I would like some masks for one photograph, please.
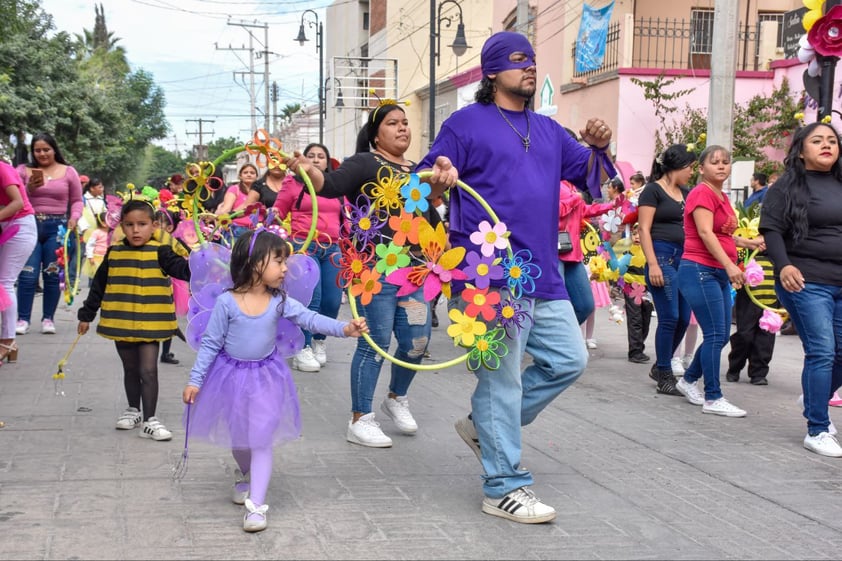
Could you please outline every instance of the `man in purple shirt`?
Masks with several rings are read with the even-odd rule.
[[[419,169],[429,168],[438,156],[448,156],[464,182],[472,187],[490,206],[508,228],[512,252],[532,259],[534,289],[523,291],[519,301],[532,317],[522,329],[509,331],[505,342],[509,349],[498,370],[478,369],[471,415],[456,422],[456,430],[481,461],[484,473],[482,512],[524,523],[546,522],[555,518],[555,510],[535,497],[529,486],[534,482],[531,472],[521,468],[521,426],[531,423],[544,408],[582,374],[587,362],[587,351],[559,269],[558,250],[559,183],[563,178],[583,189],[596,152],[607,149],[612,133],[602,120],[591,119],[580,133],[591,149],[577,143],[559,123],[526,108],[536,89],[535,53],[525,36],[505,31],[488,38],[480,55],[483,77],[474,103],[454,113],[444,122],[429,153],[419,165]],[[488,214],[473,197],[458,189],[451,191],[450,244],[475,249],[469,238],[482,220],[492,221]],[[525,350],[533,357],[533,363],[521,372],[521,359]],[[463,308],[467,304],[456,294],[449,305]],[[506,280],[492,281],[493,286],[505,287]]]

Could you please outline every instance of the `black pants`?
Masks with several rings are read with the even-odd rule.
[[[652,314],[654,307],[651,301],[646,300],[642,300],[640,304],[635,304],[634,299],[624,294],[626,319],[628,342],[628,358],[642,354],[645,349],[645,341],[648,336]]]
[[[765,378],[768,373],[775,343],[775,335],[759,328],[758,322],[763,313],[762,309],[751,301],[743,289],[737,291],[735,302],[736,331],[730,337],[730,351],[728,357],[729,365],[728,369],[729,373],[738,375],[748,361],[748,374],[751,379],[758,378]]]
[[[116,348],[123,365],[124,375],[124,386],[129,406],[142,410],[144,422],[156,415],[158,392],[158,382],[157,359],[159,347],[159,341],[143,342],[134,342],[116,341]]]

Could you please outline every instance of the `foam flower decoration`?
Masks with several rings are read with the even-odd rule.
[[[499,265],[502,259],[489,256],[482,256],[474,251],[466,253],[465,261],[468,265],[462,270],[466,275],[468,280],[472,280],[477,288],[487,288],[490,284],[490,280],[498,280],[503,278],[504,272],[503,267]]]
[[[734,235],[747,238],[753,238],[759,236],[759,216],[751,219],[745,217],[741,218],[738,223],[738,228],[734,231]]]
[[[410,178],[409,182],[401,187],[401,195],[406,201],[404,207],[405,212],[409,213],[413,213],[417,211],[424,212],[429,208],[429,202],[427,198],[431,192],[431,187],[426,183],[421,183],[417,174],[410,174]]]
[[[370,244],[362,251],[358,251],[353,241],[347,238],[340,238],[339,242],[341,255],[337,264],[339,271],[337,278],[337,284],[342,288],[346,288],[352,285],[355,281],[359,280],[362,273],[369,268],[369,263],[374,259],[374,247]]]
[[[399,268],[408,266],[410,262],[410,258],[403,246],[395,245],[392,241],[387,245],[382,243],[377,245],[375,249],[375,254],[380,258],[375,265],[375,270],[380,273],[388,275]]]
[[[764,279],[764,272],[761,266],[753,259],[745,266],[746,284],[751,287],[757,287]]]
[[[835,5],[820,18],[815,23],[809,30],[808,35],[808,40],[817,53],[826,56],[838,56],[842,55],[842,5]]]
[[[480,246],[480,250],[483,256],[491,256],[496,249],[503,250],[507,248],[509,244],[508,239],[509,233],[504,222],[499,222],[493,226],[487,221],[483,220],[478,227],[478,231],[474,232],[470,235],[470,241],[475,244]]]
[[[462,291],[461,296],[468,304],[465,310],[466,315],[476,318],[481,315],[486,322],[492,321],[496,316],[494,305],[500,303],[501,298],[498,292],[488,292],[489,288],[479,289],[468,286]]]
[[[462,247],[455,247],[445,251],[447,236],[442,223],[437,224],[435,229],[426,221],[419,224],[419,243],[423,257],[427,260],[424,264],[411,267],[406,267],[395,271],[386,277],[387,282],[400,286],[397,295],[402,296],[412,293],[420,286],[424,286],[424,297],[427,301],[432,300],[440,290],[445,297],[451,298],[451,280],[465,280],[468,276],[456,267],[462,262],[466,250]]]
[[[615,233],[619,231],[619,228],[622,222],[622,216],[619,210],[613,208],[599,218],[599,220],[602,227],[606,232]]]
[[[476,337],[485,334],[487,330],[486,325],[467,315],[457,309],[451,309],[448,314],[452,323],[448,326],[447,331],[448,336],[452,337],[457,345],[469,347],[474,346]]]
[[[233,221],[233,220],[230,214],[225,214],[217,216],[217,225],[219,229],[224,230],[229,229]]]
[[[376,211],[364,196],[358,199],[358,205],[350,205],[349,219],[351,236],[359,243],[364,244],[371,242],[380,235],[380,231],[386,222],[385,217],[382,213]]]
[[[764,330],[771,333],[776,333],[780,331],[783,321],[782,317],[776,312],[769,309],[765,309],[758,323],[759,327]]]
[[[642,303],[646,290],[646,286],[636,283],[632,283],[631,285],[627,285],[627,294],[634,302],[638,306]]]
[[[497,319],[500,324],[512,338],[519,336],[521,330],[527,326],[532,320],[531,316],[525,308],[524,302],[516,299],[509,295],[494,306],[497,313]]]
[[[378,282],[381,275],[379,272],[369,269],[365,269],[360,273],[359,281],[351,286],[350,291],[353,296],[360,297],[362,305],[367,305],[371,302],[373,295],[380,293],[382,289],[382,283]]]
[[[425,222],[424,218],[412,214],[408,212],[403,212],[399,215],[391,216],[388,222],[389,228],[394,231],[393,242],[399,246],[410,244],[419,244],[418,230],[420,223]]]
[[[810,45],[806,32],[799,40],[799,49],[796,55],[796,57],[800,62],[808,64],[807,71],[808,75],[814,77],[819,76],[821,68],[817,59],[816,52],[812,45]],[[796,119],[803,120],[803,113],[800,119],[796,116]]]
[[[633,245],[629,251],[631,258],[629,262],[629,266],[633,267],[642,268],[645,266],[646,262],[645,256],[643,252],[642,247],[638,245]]]
[[[368,185],[373,202],[372,206],[377,209],[393,210],[397,210],[403,207],[403,203],[401,197],[401,188],[410,181],[409,174],[403,174],[397,173],[390,167],[386,166],[382,166],[378,171],[376,182],[368,182],[361,187],[364,191]]]
[[[509,351],[508,347],[502,342],[505,332],[503,329],[498,328],[477,337],[474,346],[468,354],[467,362],[467,366],[469,370],[475,371],[481,366],[489,370],[497,370],[500,365],[500,358],[507,355]]]
[[[539,266],[532,263],[532,253],[526,249],[522,249],[516,253],[511,257],[504,258],[502,265],[504,269],[504,277],[510,290],[515,298],[519,298],[524,294],[532,293],[535,289],[535,279],[539,278],[542,272]]]

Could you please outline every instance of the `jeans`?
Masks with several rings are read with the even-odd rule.
[[[398,286],[383,282],[381,292],[374,295],[368,305],[362,307],[358,297],[357,306],[360,316],[366,318],[372,340],[382,349],[388,352],[393,331],[398,344],[394,357],[410,363],[420,364],[431,334],[431,322],[428,303],[424,300],[422,288],[407,296],[397,297]],[[351,383],[352,411],[364,414],[371,413],[374,393],[384,359],[368,343],[364,338],[359,337],[351,365]],[[391,363],[391,377],[389,391],[399,396],[405,396],[417,371]]]
[[[474,372],[478,381],[471,400],[473,422],[479,438],[484,473],[483,492],[489,498],[501,498],[513,490],[533,484],[533,475],[528,471],[519,469],[522,449],[521,427],[532,423],[540,412],[582,375],[587,364],[588,356],[572,305],[568,300],[522,299],[533,318],[514,340],[508,337],[504,339],[509,351],[502,359],[498,370],[480,368]],[[533,357],[533,363],[521,372],[521,363],[524,352],[528,352]],[[464,307],[467,303],[455,296],[449,303],[450,307]]]
[[[18,319],[31,322],[33,303],[39,272],[43,278],[43,296],[42,319],[53,319],[60,298],[59,275],[59,268],[56,256],[56,252],[62,245],[63,240],[59,240],[58,235],[59,226],[67,226],[67,220],[58,218],[49,218],[37,221],[37,241],[34,249],[19,275],[18,282]]]
[[[582,325],[594,311],[595,307],[594,299],[587,269],[582,262],[574,262],[560,261],[560,270],[575,313],[578,324]]]
[[[314,241],[310,243],[306,253],[318,263],[320,270],[320,277],[314,289],[312,298],[307,308],[321,314],[336,319],[340,308],[342,289],[337,285],[338,269],[333,260],[338,260],[340,256],[339,246],[335,244],[324,246]],[[314,334],[304,329],[305,346],[309,346],[312,339],[324,340],[327,336],[320,334]],[[297,250],[301,248],[300,244],[294,244]]]
[[[720,381],[720,370],[721,354],[730,334],[731,316],[731,285],[725,269],[711,267],[683,259],[677,273],[682,293],[690,305],[703,334],[703,339],[684,375],[685,382],[694,383],[703,376],[705,389],[705,399],[711,401],[721,398]]]
[[[683,246],[660,240],[653,240],[653,248],[664,278],[664,287],[654,287],[650,282],[648,264],[645,268],[645,278],[657,315],[657,325],[655,338],[656,366],[659,370],[671,372],[671,360],[685,334],[690,318],[690,307],[687,301],[679,291],[677,273],[683,250]]]
[[[809,434],[813,436],[827,431],[829,425],[828,402],[834,391],[842,385],[842,287],[815,283],[806,283],[804,288],[799,292],[786,292],[777,281],[775,289],[781,303],[790,315],[801,339],[804,352],[804,364],[802,372],[802,388],[804,395],[804,415],[807,420]]]
[[[3,229],[15,224],[20,228],[10,239],[0,246],[0,286],[6,293],[9,303],[0,316],[0,339],[15,339],[16,335],[15,329],[18,316],[18,308],[14,285],[17,278],[27,260],[30,256],[36,243],[37,233],[36,221],[33,214],[16,219],[0,223]]]

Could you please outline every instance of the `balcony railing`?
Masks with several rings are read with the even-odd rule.
[[[640,18],[634,22],[633,35],[633,51],[631,59],[631,66],[641,68],[674,69],[709,69],[712,50],[712,20],[688,20],[673,18]],[[749,25],[741,23],[739,27],[737,59],[737,70],[759,70],[762,66],[759,54],[759,24]],[[588,77],[600,75],[616,70],[619,66],[622,59],[620,36],[620,22],[615,22],[609,25],[603,64],[598,70],[580,73],[574,72],[573,77]],[[575,61],[576,47],[574,42],[573,49],[573,60]]]

